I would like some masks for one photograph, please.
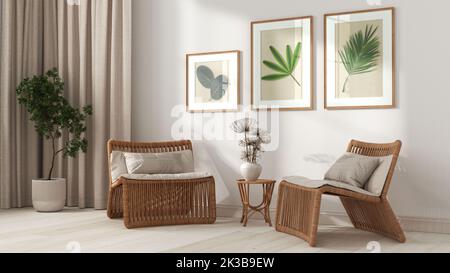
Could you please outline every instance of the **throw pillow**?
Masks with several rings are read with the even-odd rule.
[[[372,175],[374,171],[379,165],[379,159],[371,157],[366,157],[351,153],[346,153],[334,164],[326,174],[325,177],[326,180],[331,180],[346,183],[354,186],[360,188],[364,188],[369,179]]]

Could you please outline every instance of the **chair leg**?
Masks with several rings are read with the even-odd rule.
[[[398,220],[393,211],[388,201],[384,199],[380,202],[374,203],[345,197],[341,197],[341,200],[355,228],[380,234],[393,239],[403,244],[407,240]]]
[[[314,189],[306,189],[284,182],[282,182],[279,187],[278,203],[277,207],[276,224],[276,231],[286,233],[298,237],[308,242],[311,247],[315,247],[317,234],[322,194],[320,190]]]
[[[107,212],[107,216],[112,219],[119,218],[123,218],[123,200],[122,196],[123,192],[123,188],[121,185],[120,187],[109,189],[108,199]]]

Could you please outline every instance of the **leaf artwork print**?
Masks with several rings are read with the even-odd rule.
[[[293,75],[299,63],[301,56],[302,43],[298,42],[294,50],[290,45],[286,45],[286,51],[285,58],[275,47],[271,46],[269,48],[274,58],[275,62],[264,60],[263,64],[273,71],[274,73],[262,77],[262,81],[277,81],[289,77],[299,86],[301,87],[301,82]]]
[[[340,58],[348,74],[343,87],[342,92],[345,93],[347,89],[347,85],[350,78],[355,75],[369,73],[375,70],[378,64],[378,60],[381,55],[380,47],[381,43],[379,37],[375,35],[379,27],[375,27],[366,25],[364,32],[361,30],[351,36],[344,47],[339,52]]]
[[[197,68],[197,77],[202,86],[210,90],[211,99],[215,101],[219,101],[224,97],[229,86],[229,81],[226,75],[220,75],[216,77],[211,69],[204,65],[202,65]]]

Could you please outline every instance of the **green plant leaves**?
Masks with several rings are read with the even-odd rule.
[[[380,47],[381,43],[380,39],[376,34],[378,27],[374,27],[373,25],[366,25],[364,32],[361,30],[351,36],[344,47],[338,52],[341,60],[346,70],[349,75],[344,84],[343,91],[344,93],[350,76],[368,73],[374,71],[378,64],[378,59],[381,55]]]
[[[278,73],[267,75],[262,77],[262,80],[267,81],[277,81],[285,78],[290,76],[296,83],[297,85],[301,86],[300,82],[295,78],[294,73],[298,65],[301,53],[302,44],[299,42],[296,46],[295,50],[293,51],[291,46],[289,45],[286,46],[286,57],[283,57],[279,51],[275,47],[271,46],[269,48],[276,62],[276,63],[266,60],[262,61],[264,65],[272,70]]]
[[[205,88],[210,89],[211,95],[211,99],[216,101],[222,99],[226,93],[229,85],[229,79],[224,75],[220,75],[217,77],[215,77],[213,71],[209,67],[202,65],[197,68],[197,77],[199,81]]]
[[[47,139],[52,141],[53,155],[52,167],[49,172],[48,179],[51,179],[55,156],[62,152],[64,156],[76,157],[78,151],[86,152],[88,143],[84,135],[87,129],[86,124],[88,116],[92,115],[92,105],[84,106],[81,110],[72,106],[63,95],[64,83],[60,77],[56,68],[46,72],[44,75],[38,75],[23,80],[16,89],[17,97],[19,104],[25,108],[30,115],[30,120],[33,122],[37,133]],[[59,150],[56,150],[56,140],[63,136],[63,132],[68,133],[69,137],[65,139]]]

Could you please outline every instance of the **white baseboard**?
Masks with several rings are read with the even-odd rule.
[[[441,233],[450,234],[450,219],[427,218],[415,217],[404,217],[400,216],[399,219],[402,226],[405,231],[412,232]],[[320,225],[352,226],[350,220],[346,214],[342,212],[322,211],[320,218]],[[242,214],[242,207],[231,205],[217,205],[217,217],[240,218]],[[253,215],[252,218],[261,220],[263,219],[262,215],[258,213]],[[271,214],[272,222],[274,222],[276,213],[275,209],[271,209]]]

